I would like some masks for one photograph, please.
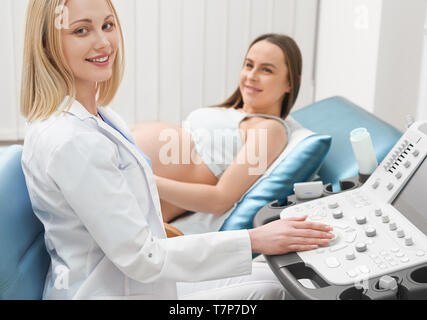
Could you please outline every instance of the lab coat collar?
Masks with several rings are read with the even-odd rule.
[[[85,120],[89,118],[97,118],[92,114],[79,102],[74,98],[71,98],[71,103],[72,101],[71,107],[67,110],[65,111],[76,116],[81,120]],[[70,97],[66,96],[63,102],[60,106],[60,108],[64,108],[62,107],[69,101]]]

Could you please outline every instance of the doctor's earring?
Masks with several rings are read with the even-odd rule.
[[[64,266],[57,266],[54,271],[55,274],[57,275],[55,279],[54,286],[57,290],[68,290],[69,288],[69,269]]]

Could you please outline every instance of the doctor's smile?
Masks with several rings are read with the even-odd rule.
[[[95,65],[100,66],[107,66],[109,63],[110,59],[110,55],[101,55],[93,58],[89,58],[85,60]]]

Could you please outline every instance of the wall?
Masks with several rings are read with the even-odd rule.
[[[424,25],[426,17],[426,0],[413,0],[409,1],[399,0],[320,0],[319,44],[317,58],[315,101],[336,95],[343,96],[401,130],[405,130],[405,116],[409,114],[415,117],[420,113],[420,99],[426,90],[427,80],[421,81],[422,57],[423,49]]]
[[[121,18],[125,35],[127,67],[124,80],[113,106],[125,119],[129,124],[148,121],[165,121],[179,124],[191,110],[221,102],[237,87],[238,75],[249,43],[257,36],[266,32],[277,32],[286,33],[294,37],[301,47],[304,58],[304,66],[303,83],[297,108],[313,102],[313,77],[317,8],[318,0],[134,0],[113,0]],[[0,94],[2,98],[0,105],[0,140],[22,139],[25,134],[25,122],[19,114],[19,93],[25,12],[27,0],[2,0],[3,7],[0,13],[0,26],[3,30],[0,40],[5,44],[0,52]]]
[[[385,119],[400,130],[405,130],[405,118],[407,114],[416,117],[419,96],[423,90],[420,86],[424,37],[424,27],[427,0],[419,0],[404,1],[399,0],[384,0],[379,47],[376,87],[375,107],[374,111],[376,115]]]
[[[376,75],[382,4],[382,0],[322,0],[320,6],[320,16],[316,80],[316,101],[337,95],[343,96],[369,111],[373,112],[375,97]]]

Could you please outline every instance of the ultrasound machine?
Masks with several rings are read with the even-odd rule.
[[[349,186],[350,190],[338,193],[325,191],[319,198],[308,201],[300,201],[295,196],[289,198],[287,205],[280,207],[277,203],[271,203],[258,212],[254,221],[255,227],[267,223],[274,219],[309,215],[307,220],[327,224],[333,227],[334,239],[327,245],[315,250],[278,256],[264,256],[271,268],[293,298],[298,299],[336,299],[345,300],[368,299],[382,300],[389,299],[427,299],[427,122],[415,122],[406,132],[364,184],[360,186],[354,180],[342,181],[342,186]],[[305,285],[303,279],[308,279],[311,286]]]

